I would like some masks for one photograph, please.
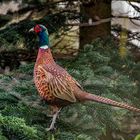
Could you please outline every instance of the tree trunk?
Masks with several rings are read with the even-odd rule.
[[[89,19],[93,21],[91,22],[100,21],[101,19],[110,18],[111,14],[111,1],[109,0],[102,0],[98,1],[94,0],[94,1],[91,0],[91,2],[83,2],[83,3],[80,8],[82,14],[84,15],[85,19],[80,22],[89,22]],[[110,34],[111,28],[111,21],[104,23],[95,26],[85,27],[80,27],[80,46],[83,47],[83,45],[84,45],[91,42],[93,40],[98,37],[103,37]]]

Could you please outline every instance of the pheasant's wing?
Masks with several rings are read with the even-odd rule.
[[[49,91],[56,97],[60,99],[65,100],[72,102],[76,102],[76,98],[74,94],[74,90],[73,90],[72,86],[74,83],[74,82],[68,75],[64,75],[64,73],[58,73],[60,72],[56,69],[49,67],[42,66],[38,66],[38,67],[40,70],[45,76],[43,83],[44,81],[48,86]]]
[[[56,66],[60,69],[61,73],[62,71],[64,76],[65,74],[66,78],[67,78],[74,83],[81,89],[83,90],[83,88],[71,75],[63,68],[58,65]]]
[[[73,77],[73,80],[78,87],[82,90],[83,90],[83,88]]]

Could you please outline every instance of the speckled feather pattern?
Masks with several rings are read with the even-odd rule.
[[[41,49],[40,47],[38,54],[34,69],[34,81],[38,91],[41,97],[46,100],[49,104],[54,105],[52,106],[62,107],[69,104],[74,103],[78,101],[94,101],[102,103],[107,104],[118,107],[127,109],[133,111],[140,112],[140,109],[136,108],[126,104],[111,100],[111,99],[106,98],[92,94],[83,91],[79,83],[73,78],[69,75],[67,71],[55,63],[55,62],[52,56],[51,51],[50,49]]]
[[[35,66],[34,71],[34,78],[35,84],[39,93],[41,97],[51,104],[56,104],[56,101],[60,106],[59,100],[65,102],[66,100],[67,104],[69,102],[76,102],[77,100],[74,94],[74,86],[76,85],[80,86],[80,84],[69,75],[66,70],[62,68],[54,62],[50,49],[44,50],[45,49],[40,49],[38,55]]]

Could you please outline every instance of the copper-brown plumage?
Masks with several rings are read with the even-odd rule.
[[[76,102],[91,101],[107,104],[118,107],[127,109],[133,111],[140,112],[140,109],[131,106],[126,104],[111,100],[111,99],[106,98],[92,94],[88,93],[83,90],[78,82],[64,69],[55,63],[55,62],[52,56],[51,51],[49,47],[49,42],[47,45],[47,42],[44,46],[44,43],[39,49],[37,58],[34,69],[34,81],[37,89],[41,97],[47,101],[50,105],[54,107],[54,115],[53,120],[49,129],[49,130],[54,128],[54,124],[60,108],[65,107],[65,106]],[[37,32],[35,26],[34,31],[38,33],[37,34],[40,33],[40,30],[43,32],[40,28],[39,32],[37,27]],[[44,29],[45,32],[45,27],[41,25],[39,26],[38,24],[39,27]],[[39,34],[39,38],[42,39],[42,38],[41,34]],[[46,36],[48,35],[46,32]]]

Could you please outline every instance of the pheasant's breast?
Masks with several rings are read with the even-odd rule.
[[[55,96],[52,96],[54,95],[50,92],[46,78],[47,78],[45,74],[41,69],[38,68],[34,70],[34,78],[35,86],[36,86],[39,93],[42,98],[49,102],[53,102],[55,100]]]

